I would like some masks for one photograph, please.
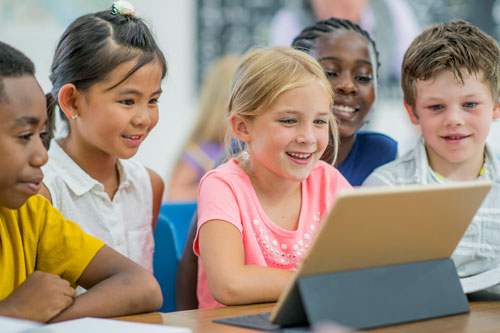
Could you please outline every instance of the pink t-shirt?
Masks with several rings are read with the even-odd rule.
[[[334,201],[336,193],[340,190],[352,187],[335,168],[320,160],[313,168],[308,178],[302,182],[302,205],[297,230],[292,231],[284,229],[276,225],[268,218],[261,205],[248,175],[238,165],[238,161],[234,159],[207,173],[200,182],[198,201],[198,232],[203,224],[212,220],[222,220],[232,224],[241,232],[244,250],[244,264],[294,270],[296,263],[300,263],[309,249],[321,223],[323,216],[328,213]],[[197,294],[200,308],[207,308],[221,306],[211,295],[203,265],[199,257],[198,284]],[[199,256],[198,233],[194,243],[194,253]],[[225,238],[221,234],[221,242]]]

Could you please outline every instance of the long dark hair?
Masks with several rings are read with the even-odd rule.
[[[132,60],[136,60],[136,64],[115,86],[119,85],[144,65],[157,60],[162,66],[162,79],[167,74],[167,64],[164,56],[155,41],[149,29],[143,20],[134,15],[114,14],[109,10],[80,16],[63,33],[58,43],[51,68],[50,79],[53,87],[51,91],[46,94],[48,119],[50,119],[49,130],[54,128],[54,116],[55,108],[58,103],[57,97],[61,87],[68,83],[73,83],[78,90],[84,91],[94,84],[104,80],[108,77],[109,73],[122,64]],[[67,122],[67,118],[61,110],[61,118]]]

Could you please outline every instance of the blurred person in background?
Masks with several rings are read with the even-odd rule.
[[[200,95],[200,111],[199,116],[190,136],[183,148],[170,179],[170,185],[165,199],[169,201],[193,201],[197,199],[198,184],[203,175],[214,167],[215,162],[224,150],[224,141],[227,113],[226,105],[230,91],[230,85],[234,72],[239,61],[239,55],[229,54],[218,59],[209,70],[202,83]]]

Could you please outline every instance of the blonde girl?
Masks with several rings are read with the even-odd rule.
[[[303,259],[321,223],[322,218],[333,204],[337,192],[351,186],[333,166],[319,160],[328,145],[330,130],[333,138],[333,155],[337,153],[338,134],[331,108],[333,104],[333,92],[321,66],[311,56],[288,47],[250,50],[243,58],[236,72],[229,102],[229,122],[232,136],[246,144],[243,152],[207,174],[200,183],[198,206],[199,211],[198,230],[194,245],[194,251],[199,257],[198,299],[200,308],[228,305],[276,301],[295,268]]]

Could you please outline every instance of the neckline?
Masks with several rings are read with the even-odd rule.
[[[263,221],[272,231],[281,234],[285,236],[294,236],[298,234],[301,228],[301,221],[303,220],[305,212],[304,211],[304,204],[308,198],[306,188],[307,190],[306,182],[308,178],[302,181],[301,182],[301,204],[297,227],[295,230],[284,229],[271,220],[267,214],[264,210],[253,185],[247,173],[238,165],[240,162],[233,158],[231,161],[234,167],[237,168],[239,174],[241,174],[244,179],[245,183],[250,186],[250,194],[255,205],[257,209],[258,215],[264,217],[265,221]]]

